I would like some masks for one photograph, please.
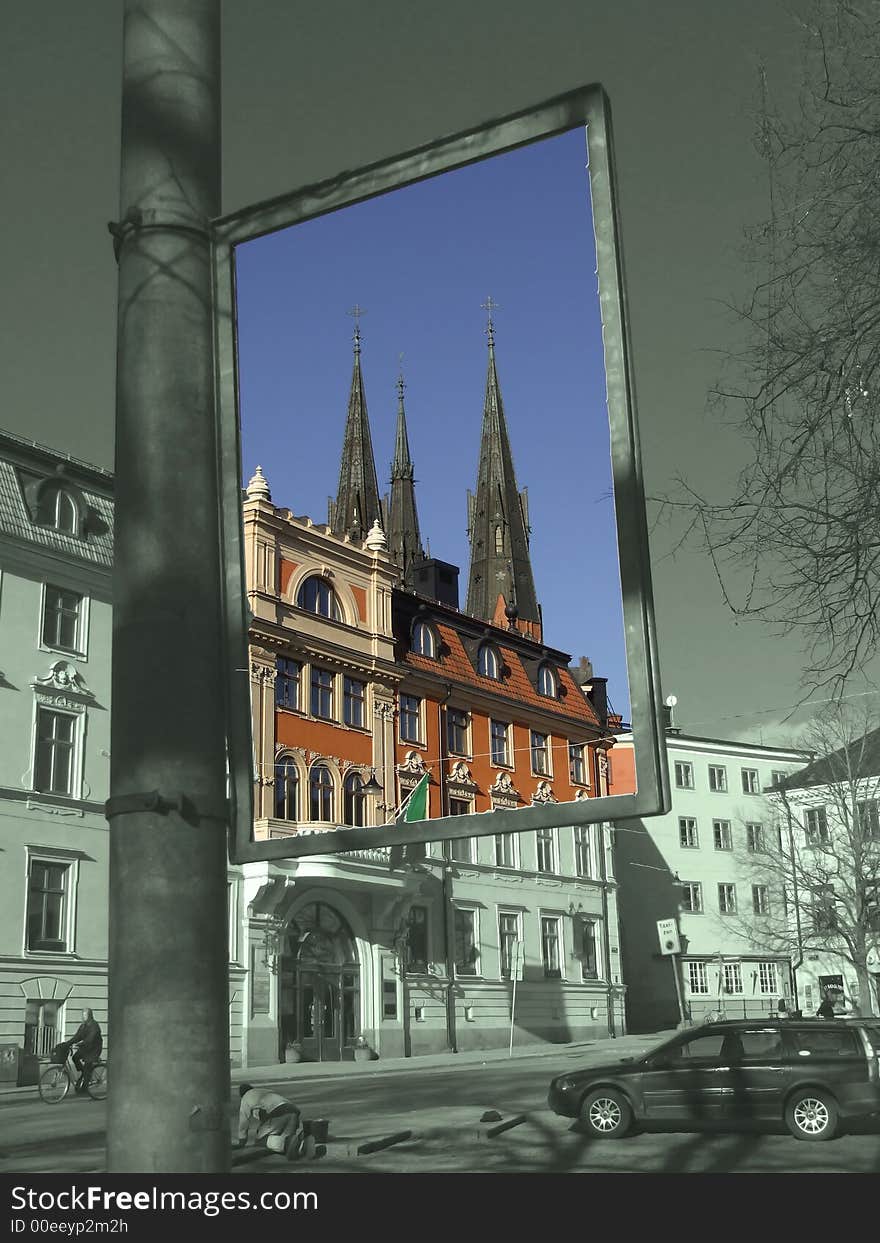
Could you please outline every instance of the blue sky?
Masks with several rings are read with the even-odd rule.
[[[475,487],[487,362],[485,300],[495,299],[496,358],[518,481],[529,492],[532,561],[547,643],[579,656],[590,656],[596,673],[608,677],[612,705],[627,714],[628,702],[601,336],[584,133],[578,130],[337,212],[238,247],[239,338],[244,481],[262,464],[276,504],[325,523],[328,495],[335,494],[352,367],[352,306],[361,305],[362,367],[381,492],[387,491],[397,409],[396,381],[403,353],[407,416],[423,539],[430,539],[431,554],[461,566],[461,607],[467,588],[466,491]]]

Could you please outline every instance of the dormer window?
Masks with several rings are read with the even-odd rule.
[[[538,690],[540,695],[550,698],[557,698],[558,686],[556,672],[550,665],[545,664],[540,667],[538,675]]]
[[[426,622],[416,620],[412,630],[411,651],[415,654],[427,657],[435,660],[437,647],[434,631]]]
[[[495,680],[500,680],[500,663],[497,649],[489,643],[484,643],[480,648],[478,654],[478,671],[481,676]]]
[[[301,585],[297,594],[296,603],[298,607],[306,611],[340,622],[344,620],[338,600],[332,586],[323,577],[313,576],[306,579]]]
[[[58,484],[53,484],[43,489],[38,501],[37,518],[39,525],[51,527],[63,533],[76,535],[78,531],[78,510],[75,502],[68,491]]]

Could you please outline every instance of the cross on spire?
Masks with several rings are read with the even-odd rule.
[[[494,325],[492,312],[496,309],[500,309],[500,305],[489,295],[484,303],[481,304],[481,308],[487,310],[488,319],[486,331],[490,347],[494,345]]]
[[[347,312],[355,318],[354,345],[356,354],[360,352],[360,335],[359,320],[362,315],[366,313],[366,309],[362,308],[357,303]]]
[[[404,353],[399,353],[399,373],[397,383],[398,396],[402,401],[405,387],[403,372],[403,365]]]

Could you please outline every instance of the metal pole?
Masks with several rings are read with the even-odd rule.
[[[677,999],[680,1015],[680,1020],[683,1027],[686,1022],[686,1019],[680,978],[679,977],[678,956],[675,954],[671,954],[670,959],[672,967]]]
[[[116,481],[110,827],[109,1064],[108,1169],[112,1172],[223,1172],[229,1168],[229,1082],[226,878],[226,798],[217,481],[215,448],[212,284],[208,221],[220,211],[220,0],[125,0],[120,223],[112,226],[118,262]]]

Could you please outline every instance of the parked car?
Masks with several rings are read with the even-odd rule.
[[[560,1075],[551,1081],[547,1103],[560,1116],[579,1118],[589,1133],[602,1138],[621,1138],[637,1123],[690,1123],[695,1130],[702,1124],[751,1119],[784,1122],[793,1136],[807,1141],[829,1140],[837,1133],[841,1120],[880,1112],[880,1019],[774,1019],[766,1021],[740,1020],[704,1024],[681,1033],[641,1057]]]

